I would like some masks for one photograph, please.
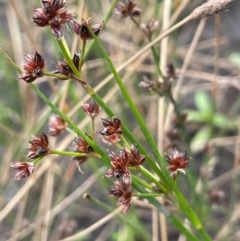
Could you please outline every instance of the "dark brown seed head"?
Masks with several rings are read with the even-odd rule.
[[[137,6],[137,2],[132,0],[126,0],[125,3],[119,2],[116,6],[115,14],[121,15],[121,18],[132,17],[139,17],[141,15],[142,9],[141,9],[135,6]]]
[[[71,150],[75,152],[84,153],[90,153],[94,151],[92,147],[81,137],[79,137],[75,139],[72,144]],[[89,157],[83,156],[84,157],[78,156],[80,157],[75,156],[74,158],[73,156],[73,160],[75,160],[79,162],[79,164],[81,164],[85,162],[88,158]]]
[[[82,19],[82,24],[77,23],[75,19],[71,20],[71,27],[74,33],[79,36],[82,40],[86,41],[87,40],[93,39],[92,35],[91,34],[88,29],[88,27],[92,29],[93,33],[97,36],[98,36],[102,28],[102,24],[96,24],[92,26],[91,20],[90,18],[85,21],[86,20]]]
[[[141,28],[143,32],[144,32],[146,36],[151,37],[153,33],[157,30],[158,24],[159,22],[158,21],[154,21],[154,19],[151,19],[149,23],[147,24],[141,24]]]
[[[56,66],[57,70],[53,73],[58,74],[69,76],[72,76],[73,74],[73,72],[71,68],[65,59],[62,59],[62,60],[58,62]],[[72,59],[74,64],[77,69],[79,68],[80,56],[79,54],[74,54],[73,59]]]
[[[175,148],[173,155],[173,156],[168,155],[167,157],[167,161],[169,165],[169,169],[172,173],[172,175],[174,175],[179,171],[185,173],[184,169],[188,167],[189,165],[189,159],[186,151],[182,153],[178,151]]]
[[[36,79],[43,76],[43,70],[45,63],[45,62],[41,55],[37,52],[36,51],[34,55],[28,54],[26,56],[26,63],[22,65],[24,70],[22,74],[19,78],[20,79],[22,79],[27,82],[32,82]]]
[[[145,157],[144,155],[140,155],[138,148],[134,145],[132,145],[129,152],[128,151],[129,161],[128,166],[132,166],[130,167],[136,166],[140,166],[145,161]]]
[[[117,205],[123,205],[124,207],[123,211],[126,212],[128,211],[131,205],[133,194],[132,196],[131,187],[131,177],[129,176],[123,176],[122,181],[115,181],[114,184],[115,188],[109,191],[108,194],[111,196],[117,197],[118,199]]]
[[[66,129],[68,125],[60,116],[54,114],[50,117],[49,124],[49,134],[52,136],[57,136],[61,134]]]
[[[33,11],[33,19],[32,19],[35,24],[40,27],[43,27],[48,25],[49,23],[49,19],[46,15],[43,8],[34,8]]]
[[[42,0],[42,8],[35,8],[33,11],[33,21],[37,26],[42,27],[49,25],[53,34],[57,39],[61,38],[63,34],[63,30],[61,25],[70,21],[73,17],[73,15],[67,12],[64,8],[64,6],[66,2],[65,0]]]
[[[19,180],[23,178],[26,178],[33,173],[34,169],[34,165],[32,163],[28,162],[14,162],[10,163],[10,166],[17,170],[18,170],[18,171],[15,177],[15,180]]]
[[[39,136],[32,136],[32,139],[33,140],[29,141],[28,147],[28,151],[27,158],[32,159],[34,159],[38,157],[43,156],[49,153],[50,152],[49,147],[48,137],[42,132]]]
[[[102,134],[101,139],[104,143],[105,143],[109,145],[116,145],[121,139],[121,134],[114,134],[107,136],[103,136]]]
[[[101,109],[99,105],[93,100],[91,102],[82,104],[82,107],[85,113],[93,119],[98,115]]]
[[[130,175],[130,173],[128,167],[129,160],[128,151],[127,153],[126,149],[122,149],[121,151],[120,149],[120,154],[118,155],[114,152],[110,152],[109,156],[111,160],[111,165],[112,167],[108,170],[104,176],[105,177],[109,178],[110,177],[114,177],[118,178],[122,176],[123,174],[126,175]]]
[[[122,134],[121,122],[120,119],[119,119],[115,117],[111,118],[113,119],[106,119],[102,118],[102,121],[103,125],[105,128],[99,131],[100,134],[105,136],[109,136],[115,134]]]

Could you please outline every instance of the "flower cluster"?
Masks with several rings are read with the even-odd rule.
[[[32,160],[38,158],[38,157],[42,157],[46,155],[51,153],[51,151],[49,148],[49,143],[48,138],[43,132],[38,136],[32,136],[32,140],[29,141],[28,147],[28,151],[27,158],[32,159]],[[22,178],[26,178],[32,174],[34,170],[34,163],[32,162],[14,162],[10,164],[10,166],[19,171],[17,173],[15,176],[15,180],[19,180]]]
[[[122,129],[121,120],[115,117],[111,118],[107,118],[109,119],[102,118],[102,123],[104,127],[104,128],[99,131],[99,133],[100,135],[101,133],[103,142],[104,142],[111,145],[112,144],[116,144],[121,138],[122,133]]]
[[[24,70],[22,74],[19,78],[20,79],[22,79],[27,82],[32,82],[36,79],[43,76],[43,69],[45,65],[45,62],[41,55],[37,52],[36,51],[34,55],[28,54],[26,56],[26,63],[22,65]]]
[[[118,178],[122,176],[123,175],[130,175],[129,167],[139,167],[145,160],[145,156],[144,156],[140,154],[138,149],[136,146],[132,145],[129,151],[127,148],[125,148],[121,149],[119,155],[118,155],[114,152],[110,152],[109,156],[111,160],[111,167],[106,173],[104,176],[105,177],[114,177]]]
[[[33,173],[34,169],[34,165],[32,163],[26,162],[14,162],[10,163],[10,166],[19,171],[17,173],[15,176],[15,180],[19,180],[23,178],[26,178]]]
[[[88,103],[84,103],[82,106],[83,109],[86,114],[92,119],[94,119],[99,113],[101,109],[99,105],[93,100],[92,101]]]
[[[124,207],[122,211],[127,212],[131,206],[132,199],[133,195],[131,191],[131,176],[127,175],[129,176],[124,176],[121,181],[118,180],[114,182],[114,184],[115,188],[112,189],[107,193],[111,196],[117,197],[118,199],[117,205],[121,205]]]
[[[73,14],[67,12],[64,8],[64,6],[66,2],[65,0],[41,0],[42,4],[42,8],[34,8],[33,13],[33,17],[32,19],[35,24],[40,27],[44,27],[49,25],[51,28],[52,34],[58,39],[60,39],[63,35],[63,30],[61,25],[68,22],[72,19],[73,19]]]
[[[65,59],[61,59],[61,61],[59,61],[56,65],[57,70],[53,73],[58,74],[69,76],[72,76],[73,75],[73,71],[66,60]],[[73,59],[72,58],[73,63],[77,70],[79,68],[79,64],[80,60],[79,54],[74,54]],[[67,77],[66,79],[68,79]]]
[[[82,19],[82,24],[77,23],[77,21],[75,19],[71,20],[71,27],[74,33],[80,37],[84,41],[93,39],[93,37],[91,33],[89,32],[88,27],[91,28],[91,29],[96,36],[98,36],[102,28],[102,24],[96,24],[92,26],[92,23],[90,18],[89,18],[85,21],[86,20]]]
[[[141,25],[141,29],[148,38],[151,38],[152,34],[156,31],[159,23],[158,21],[154,21],[154,19],[151,19],[148,24],[146,24],[142,23]]]
[[[114,152],[110,152],[109,156],[111,160],[111,168],[105,173],[104,177],[111,178],[109,177],[114,177],[118,179],[122,176],[122,180],[118,180],[114,182],[115,187],[116,188],[109,191],[109,194],[118,198],[118,204],[124,206],[124,212],[126,212],[130,207],[132,199],[131,184],[131,173],[129,169],[129,167],[139,167],[145,160],[145,156],[141,155],[139,152],[137,147],[132,145],[129,151],[127,148],[125,148],[121,149],[119,155],[118,155]]]
[[[28,151],[27,158],[31,159],[35,159],[41,156],[48,154],[50,151],[48,145],[49,147],[49,143],[48,138],[43,132],[38,136],[32,136],[32,140],[30,141],[29,142],[28,147]]]
[[[167,161],[169,165],[169,167],[168,167],[170,171],[172,176],[175,177],[176,177],[177,173],[180,172],[184,173],[185,175],[185,170],[183,170],[189,166],[189,159],[186,151],[182,153],[178,151],[175,148],[173,155],[173,156],[168,155],[167,157]]]
[[[141,14],[142,10],[139,8],[135,6],[137,6],[137,2],[132,0],[126,0],[125,3],[120,2],[116,5],[116,9],[115,13],[122,16],[121,17],[121,18],[132,17],[139,17]]]
[[[79,137],[75,139],[72,144],[71,150],[75,152],[86,154],[89,153],[93,152],[93,148],[81,137]],[[85,156],[84,155],[82,156],[74,156],[73,159],[74,160],[78,162],[80,164],[84,163],[88,158],[85,154]]]
[[[68,125],[67,124],[60,116],[54,114],[52,115],[51,116],[49,122],[49,134],[52,136],[57,136],[61,134],[63,132],[64,132]]]

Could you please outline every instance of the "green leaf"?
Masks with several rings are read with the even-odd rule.
[[[216,113],[213,117],[213,118],[212,122],[214,126],[221,128],[225,128],[225,129],[229,127],[230,127],[231,124],[225,116],[220,113]]]
[[[204,146],[206,142],[210,139],[210,131],[208,126],[204,127],[202,127],[195,135],[193,138],[191,145],[191,149],[193,152],[197,152],[201,150]]]
[[[187,115],[187,119],[190,121],[199,122],[205,122],[205,118],[203,114],[201,112],[197,111],[190,110],[186,110]]]
[[[202,92],[197,92],[195,95],[195,103],[199,111],[204,112],[209,114],[213,112],[214,108],[213,110],[213,104],[211,100],[207,94],[208,93]]]

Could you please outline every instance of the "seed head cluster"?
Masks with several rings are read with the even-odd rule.
[[[65,131],[68,125],[60,116],[54,114],[52,115],[51,116],[49,122],[49,135],[54,136],[58,136],[63,132]]]
[[[85,154],[93,152],[93,148],[81,137],[79,137],[75,139],[74,140],[72,144],[71,150],[74,152],[82,153]],[[78,162],[80,164],[84,163],[88,158],[89,157],[82,155],[84,156],[74,156],[73,159],[74,160]]]
[[[84,103],[82,106],[84,112],[92,119],[94,119],[99,113],[101,109],[99,105],[93,100],[88,103]]]
[[[32,140],[29,141],[28,147],[28,151],[27,158],[31,159],[35,159],[41,156],[43,156],[49,153],[49,143],[48,138],[45,133],[42,132],[39,136],[32,136]]]
[[[91,19],[89,18],[86,20],[82,19],[82,24],[77,23],[77,21],[75,19],[71,20],[70,25],[71,23],[71,27],[74,33],[80,37],[84,41],[93,39],[93,37],[89,30],[88,31],[88,27],[91,28],[91,29],[96,36],[98,36],[102,28],[102,24],[97,23],[99,24],[92,25]]]
[[[130,209],[133,195],[131,189],[131,176],[129,175],[125,175],[127,176],[123,176],[122,180],[118,180],[114,182],[114,188],[109,191],[108,194],[111,196],[118,198],[118,202],[116,203],[120,206],[121,204],[123,207],[123,211],[126,212]]]
[[[115,152],[111,152],[110,151],[109,156],[111,160],[111,168],[105,173],[104,177],[108,178],[113,177],[117,178],[118,180],[114,182],[114,184],[115,188],[109,191],[109,195],[114,196],[118,198],[118,205],[123,205],[124,207],[124,212],[125,212],[130,208],[132,200],[133,195],[131,191],[131,172],[129,168],[130,167],[139,167],[145,160],[145,156],[139,154],[138,148],[137,147],[132,145],[130,149],[124,148],[120,150],[119,154],[118,156]],[[119,178],[120,178],[122,179],[120,181]]]
[[[178,172],[181,172],[185,174],[185,170],[183,170],[189,166],[189,159],[186,151],[182,153],[178,151],[175,149],[173,154],[172,156],[170,155],[167,156],[167,161],[169,165],[169,167],[168,167],[170,171],[172,176],[175,177]]]
[[[126,0],[125,3],[119,2],[118,4],[117,2],[115,13],[121,16],[121,18],[132,17],[139,17],[141,15],[142,9],[141,9],[135,6],[137,6],[137,1],[130,0]]]
[[[63,24],[68,22],[73,18],[73,14],[66,12],[68,11],[64,9],[64,6],[66,2],[65,0],[41,0],[42,4],[42,8],[34,8],[33,13],[33,17],[32,19],[35,24],[40,27],[50,26],[52,34],[58,39],[60,39],[63,35],[62,23]]]
[[[16,175],[15,176],[15,180],[19,180],[23,178],[26,178],[32,174],[34,170],[34,165],[32,163],[28,162],[13,162],[9,164],[11,165],[10,166],[18,171]]]
[[[73,71],[66,60],[65,59],[61,59],[56,65],[57,70],[53,73],[58,74],[65,75],[71,77],[73,75]],[[80,60],[79,54],[74,54],[73,59],[72,58],[73,63],[77,70],[79,68],[79,64]],[[65,78],[68,79],[68,77]]]
[[[24,70],[22,74],[19,78],[29,83],[29,82],[33,82],[36,79],[43,76],[43,69],[45,65],[45,62],[41,55],[37,52],[34,53],[36,54],[27,54],[26,57],[26,63],[22,65],[23,69]]]

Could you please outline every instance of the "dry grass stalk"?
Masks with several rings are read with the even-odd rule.
[[[211,0],[207,2],[196,8],[192,13],[192,17],[195,18],[202,18],[207,17],[222,11],[227,9],[233,2],[235,0]]]

